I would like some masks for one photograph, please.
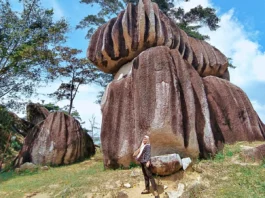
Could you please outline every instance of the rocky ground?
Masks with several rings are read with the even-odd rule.
[[[0,197],[28,197],[40,198],[55,197],[76,197],[99,198],[144,198],[153,197],[153,194],[141,195],[141,192],[144,188],[144,181],[140,167],[135,167],[128,170],[119,169],[117,170],[103,170],[102,155],[98,150],[96,155],[90,159],[82,162],[71,165],[59,167],[35,167],[30,170],[20,170],[5,172],[0,174]],[[226,146],[223,152],[216,155],[215,158],[207,160],[199,160],[186,170],[182,170],[173,175],[165,177],[154,177],[159,186],[160,198],[173,197],[248,197],[265,197],[265,185],[264,181],[265,173],[265,169],[262,162],[246,161],[242,156],[242,151],[257,145],[262,144],[262,142],[250,143],[239,143],[234,145]]]

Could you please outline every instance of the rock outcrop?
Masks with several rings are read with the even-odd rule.
[[[240,155],[240,156],[242,160],[248,162],[253,162],[251,163],[255,162],[259,163],[263,161],[265,158],[265,144],[261,144],[263,145],[260,145],[256,147],[252,147],[245,149],[244,148]]]
[[[27,120],[33,124],[36,125],[46,119],[46,117],[51,113],[46,108],[37,103],[38,104],[34,103],[29,103],[27,106]]]
[[[178,50],[175,49],[171,50],[167,47],[161,46],[148,49],[143,52],[136,58],[132,61],[130,71],[125,77],[115,80],[109,84],[102,101],[102,110],[103,114],[101,138],[105,163],[106,167],[116,167],[120,164],[127,166],[133,161],[132,154],[136,149],[144,134],[149,134],[152,147],[152,156],[178,153],[183,157],[187,156],[193,158],[200,157],[207,157],[216,153],[223,145],[226,142],[230,143],[241,140],[249,141],[260,140],[264,140],[265,129],[263,124],[252,107],[250,102],[243,91],[229,82],[220,78],[211,76],[203,79],[189,63],[183,59]],[[244,127],[243,131],[240,127]]]
[[[103,71],[109,73],[115,73],[126,63],[131,61],[146,49],[157,46],[166,46],[172,49],[177,49],[182,57],[196,69],[201,76],[213,75],[229,79],[229,74],[227,69],[228,63],[227,58],[217,49],[206,42],[190,37],[182,30],[159,9],[156,3],[153,3],[149,0],[140,0],[137,6],[129,3],[126,9],[115,18],[111,19],[109,22],[98,28],[92,37],[90,43],[87,53],[88,58]]]
[[[83,131],[78,121],[71,117],[61,112],[56,112],[50,114],[44,121],[36,125],[26,137],[24,143],[23,147],[15,161],[15,166],[17,167],[26,162],[31,162],[37,165],[55,165],[70,164],[83,159],[92,155],[95,153],[95,148],[92,140],[90,136]]]
[[[152,156],[156,156],[177,153],[182,157],[189,157],[193,158],[213,156],[219,150],[223,148],[223,143],[232,143],[236,141],[245,141],[264,140],[265,134],[265,127],[254,110],[249,100],[243,91],[228,81],[229,75],[227,68],[227,59],[220,51],[205,42],[189,37],[158,9],[156,4],[148,0],[140,0],[137,6],[129,4],[124,12],[104,25],[100,27],[92,37],[88,51],[88,58],[103,71],[115,74],[114,80],[107,87],[101,103],[102,115],[101,140],[105,167],[112,168],[117,168],[121,165],[128,167],[131,161],[134,161],[132,154],[138,147],[144,135],[149,134],[152,150]]]

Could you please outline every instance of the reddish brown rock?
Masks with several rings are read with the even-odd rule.
[[[138,147],[144,135],[149,134],[152,147],[152,156],[157,156],[177,153],[182,157],[198,158],[215,155],[218,150],[222,149],[224,143],[232,143],[236,141],[245,141],[264,140],[265,134],[265,127],[254,110],[245,93],[241,89],[226,81],[230,79],[227,59],[219,50],[205,42],[190,37],[173,23],[170,19],[159,10],[157,5],[149,0],[140,0],[138,5],[128,4],[126,10],[99,28],[92,37],[87,53],[88,58],[104,72],[116,74],[113,80],[108,86],[102,99],[102,120],[101,135],[102,149],[104,156],[104,165],[108,168],[117,168],[121,165],[127,167],[134,160],[132,154]],[[161,171],[161,175],[166,174]]]
[[[104,163],[106,167],[116,168],[122,165],[126,167],[134,160],[132,157],[133,151],[136,150],[144,135],[149,134],[152,147],[152,156],[154,156],[177,153],[182,157],[187,157],[196,158],[200,156],[205,157],[215,154],[218,150],[222,148],[225,142],[230,143],[241,140],[249,141],[258,140],[264,140],[264,125],[263,125],[243,91],[238,88],[227,81],[216,77],[207,77],[202,79],[196,71],[188,62],[183,59],[178,50],[171,50],[167,47],[161,46],[148,49],[143,52],[124,68],[123,72],[118,73],[114,80],[109,85],[102,100],[102,112],[103,116],[101,138],[104,157]],[[222,112],[228,113],[228,117],[222,116],[219,112],[219,108],[224,108]],[[230,129],[228,123],[224,122],[225,118],[229,118]],[[245,113],[240,114],[241,110],[246,110]],[[237,130],[236,125],[242,125]]]
[[[172,49],[177,49],[182,57],[190,63],[198,72],[202,76],[212,75],[227,79],[227,73],[224,77],[224,72],[228,73],[227,67],[228,63],[227,59],[219,50],[205,42],[190,37],[171,20],[159,10],[157,4],[152,2],[149,0],[140,0],[137,6],[129,3],[126,9],[120,13],[117,17],[112,19],[97,30],[91,39],[90,45],[87,51],[87,57],[104,72],[111,73],[115,73],[126,63],[131,61],[146,49],[156,46],[166,46]]]
[[[23,147],[15,161],[15,166],[19,166],[26,162],[31,162],[38,165],[55,165],[70,164],[83,159],[92,155],[95,153],[95,148],[92,140],[90,136],[83,131],[78,121],[71,117],[61,112],[55,112],[57,113],[52,113],[42,122],[36,125],[30,133],[26,137],[24,142]]]
[[[36,125],[46,119],[47,115],[48,116],[50,112],[44,107],[37,103],[38,104],[33,103],[29,103],[27,106],[27,120],[33,124]]]
[[[227,81],[222,79],[209,76],[204,78],[203,80],[210,110],[212,128],[215,136],[216,143],[219,142],[233,143],[236,141],[253,141],[258,140],[263,141],[265,136],[265,129],[263,124],[259,118],[247,96],[240,88]]]
[[[167,155],[155,156],[151,158],[151,164],[152,162],[151,171],[155,174],[163,176],[170,175],[176,172],[182,168],[182,161],[179,155],[177,154],[169,154]]]

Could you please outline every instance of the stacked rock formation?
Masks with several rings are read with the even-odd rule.
[[[265,134],[265,127],[254,110],[245,93],[239,88],[229,82],[228,62],[226,57],[217,49],[205,42],[190,37],[158,9],[158,5],[148,0],[140,0],[138,5],[128,4],[126,10],[120,13],[117,18],[112,19],[106,24],[100,27],[92,37],[87,53],[88,58],[103,71],[115,75],[114,79],[108,86],[102,99],[102,124],[101,138],[105,167],[116,168],[122,165],[126,167],[133,161],[132,155],[134,150],[138,147],[144,135],[149,134],[152,148],[152,156],[163,155],[177,153],[182,157],[206,157],[214,154],[223,147],[223,143],[232,143],[236,141],[245,141],[264,140]]]
[[[15,161],[15,167],[18,167],[26,162],[30,162],[35,164],[44,165],[55,165],[70,164],[78,161],[88,157],[95,154],[95,147],[93,141],[89,135],[83,131],[78,121],[62,112],[56,112],[54,113],[50,113],[47,118],[43,121],[38,123],[28,134],[25,139],[22,149],[19,154]]]
[[[44,107],[39,104],[31,103],[30,102],[27,106],[27,120],[33,124],[35,125],[41,122],[46,119],[50,112]]]

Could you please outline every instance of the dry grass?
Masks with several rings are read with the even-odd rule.
[[[128,193],[130,197],[141,197],[139,193],[143,188],[143,179],[141,175],[137,177],[130,177],[131,170],[104,170],[102,162],[102,154],[98,151],[96,156],[88,160],[73,165],[51,168],[47,171],[25,172],[18,174],[14,172],[7,172],[0,175],[0,197],[21,197],[25,196],[32,197],[37,194],[45,194],[51,197],[85,197],[90,193],[99,193],[103,196],[111,191],[115,193],[125,188],[116,186],[117,180],[121,183],[129,183],[134,187],[130,189],[125,189]],[[185,191],[182,197],[242,197],[265,197],[265,168],[260,164],[249,164],[242,161],[239,156],[241,145],[254,146],[261,144],[256,142],[251,144],[247,143],[238,143],[234,145],[229,145],[225,146],[224,151],[220,153],[213,159],[197,161],[189,171],[181,171],[169,177],[155,177],[160,186],[167,185],[168,187],[167,191],[176,190],[179,182],[185,184]],[[140,171],[139,167],[134,169]],[[137,191],[137,195],[132,193]]]

